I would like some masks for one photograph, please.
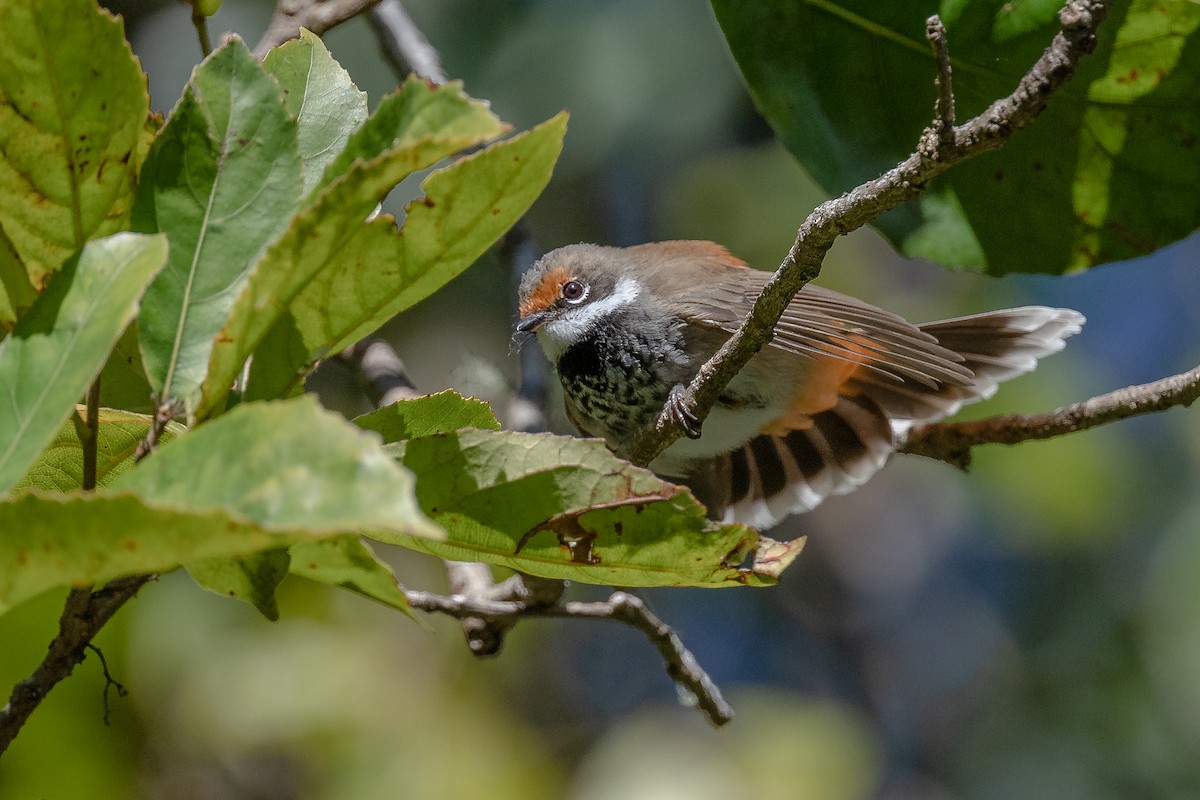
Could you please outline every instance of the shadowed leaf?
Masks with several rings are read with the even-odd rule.
[[[1200,75],[1200,6],[1189,0],[1117,3],[1099,31],[1097,51],[1082,60],[1073,81],[1050,97],[1046,111],[1001,150],[972,158],[933,184],[918,200],[881,216],[875,225],[905,254],[997,274],[1032,271],[1058,273],[1145,254],[1188,235],[1200,225],[1200,147],[1200,105],[1195,98]],[[877,177],[913,152],[922,131],[932,121],[935,64],[924,34],[925,20],[938,6],[918,0],[882,3],[865,0],[712,0],[713,7],[758,107],[784,143],[831,196]],[[1059,2],[996,3],[988,0],[941,3],[941,15],[948,29],[958,121],[965,121],[1011,91],[1058,31]]]

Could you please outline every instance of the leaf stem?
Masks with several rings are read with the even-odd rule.
[[[98,444],[99,426],[99,407],[101,380],[99,374],[89,388],[86,398],[86,406],[85,429],[82,442],[83,470],[81,487],[83,491],[91,491],[96,487],[97,477]]]
[[[191,5],[192,11],[191,16],[191,20],[197,34],[203,58],[207,58],[211,53],[213,49],[208,28],[208,18],[200,9],[198,3],[194,2]]]

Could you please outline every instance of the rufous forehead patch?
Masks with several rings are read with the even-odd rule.
[[[555,304],[561,296],[562,285],[571,280],[571,275],[565,267],[558,267],[548,271],[540,282],[519,304],[519,314],[522,319],[534,313],[546,310]]]

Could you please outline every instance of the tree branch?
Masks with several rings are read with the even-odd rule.
[[[278,0],[270,23],[254,49],[255,56],[261,61],[272,48],[298,36],[301,27],[308,29],[318,36],[376,5],[381,0]]]
[[[938,92],[935,107],[935,124],[939,146],[944,147],[952,147],[954,143],[955,102],[953,92],[951,63],[946,30],[939,16],[935,15],[926,20],[926,36],[934,50],[937,67],[937,75],[935,82]]]
[[[953,129],[953,140],[937,135],[937,121],[922,137],[916,152],[884,175],[818,207],[805,219],[786,258],[763,290],[741,327],[703,367],[680,398],[699,420],[705,418],[728,383],[771,338],[774,327],[793,296],[818,274],[825,255],[837,237],[857,229],[890,209],[921,194],[934,179],[968,158],[1002,147],[1015,132],[1035,119],[1045,106],[1048,97],[1071,78],[1079,60],[1095,48],[1097,28],[1107,14],[1111,0],[1070,0],[1058,14],[1062,29],[1009,96],[997,100],[982,114]],[[622,455],[637,464],[647,465],[685,432],[677,417],[664,410],[656,421],[642,430]]]
[[[71,589],[60,620],[60,631],[50,645],[47,654],[31,676],[15,685],[9,700],[0,711],[0,754],[4,753],[30,715],[57,683],[71,674],[73,670],[85,657],[88,646],[99,631],[125,602],[132,598],[143,585],[154,577],[147,574],[113,581],[103,588],[94,592],[84,589]]]
[[[699,664],[674,630],[646,608],[642,600],[623,591],[616,591],[604,602],[571,602],[549,605],[531,605],[519,600],[498,600],[453,596],[448,597],[425,592],[407,591],[408,600],[413,607],[432,613],[442,613],[460,619],[483,619],[511,624],[524,617],[544,617],[613,620],[627,624],[641,631],[657,649],[664,662],[667,673],[676,684],[685,689],[695,698],[696,704],[714,725],[722,725],[732,719],[733,709],[724,699],[719,689]]]
[[[1047,439],[1091,428],[1137,415],[1160,412],[1176,406],[1190,406],[1200,395],[1200,365],[1190,371],[1142,385],[1132,386],[1082,401],[1047,413],[1027,415],[1009,414],[971,421],[934,423],[914,429],[899,451],[934,458],[965,469],[970,465],[972,447],[984,444],[1001,444],[1012,445],[1027,441]]]
[[[0,710],[0,756],[4,753],[32,713],[55,685],[70,675],[75,667],[83,661],[94,638],[111,617],[147,583],[156,577],[152,574],[143,574],[113,580],[100,589],[94,591],[91,586],[71,588],[59,622],[59,632],[50,644],[47,654],[30,677],[16,684],[7,703]],[[173,408],[169,403],[158,408],[150,429],[135,451],[134,462],[139,462],[153,451],[163,430],[173,417]],[[89,429],[94,437],[98,435],[91,421],[91,398],[89,393]],[[106,680],[110,680],[105,666]]]
[[[401,79],[412,72],[437,84],[445,83],[448,78],[442,66],[438,52],[429,42],[404,9],[399,0],[384,0],[371,9],[368,19],[379,43],[393,69]]]

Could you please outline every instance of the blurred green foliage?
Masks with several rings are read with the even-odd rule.
[[[798,519],[783,534],[808,533],[811,545],[782,584],[767,592],[650,591],[649,604],[678,629],[736,706],[739,717],[720,732],[672,702],[673,688],[642,638],[626,630],[577,622],[526,622],[513,633],[501,658],[481,663],[469,656],[454,622],[435,617],[432,636],[386,608],[289,577],[279,589],[281,621],[270,625],[246,605],[211,600],[180,574],[146,588],[98,639],[113,674],[132,694],[112,702],[112,728],[102,724],[103,677],[94,654],[50,696],[0,764],[0,797],[297,798],[639,798],[748,796],[836,798],[1188,798],[1200,795],[1200,631],[1196,575],[1200,573],[1200,435],[1193,411],[1178,410],[1047,443],[980,451],[970,475],[918,459],[899,459],[866,487]],[[764,269],[777,265],[806,211],[823,196],[756,119],[709,9],[695,0],[413,0],[405,6],[441,51],[448,71],[520,127],[568,107],[573,115],[561,172],[527,219],[543,249],[583,239],[618,244],[682,235],[717,239]],[[1115,265],[1059,281],[1018,277],[989,280],[897,258],[874,234],[864,230],[834,247],[821,281],[921,320],[1025,302],[1071,305],[1086,312],[1090,323],[1066,351],[970,413],[1041,410],[1190,367],[1200,358],[1200,244],[1194,238],[1138,263]],[[502,401],[511,381],[511,276],[495,258],[484,260],[388,328],[423,391],[450,386]],[[198,54],[185,6],[131,2],[131,37],[149,75],[154,107],[170,108]],[[51,592],[0,618],[0,686],[27,676],[57,623],[62,596]],[[375,102],[394,85],[362,20],[325,36],[333,52]],[[267,0],[228,0],[210,24],[255,38],[271,11]],[[387,554],[406,586],[441,587],[435,565],[394,552]],[[325,396],[362,410],[335,366],[318,383]],[[388,205],[402,207],[404,186]]]

